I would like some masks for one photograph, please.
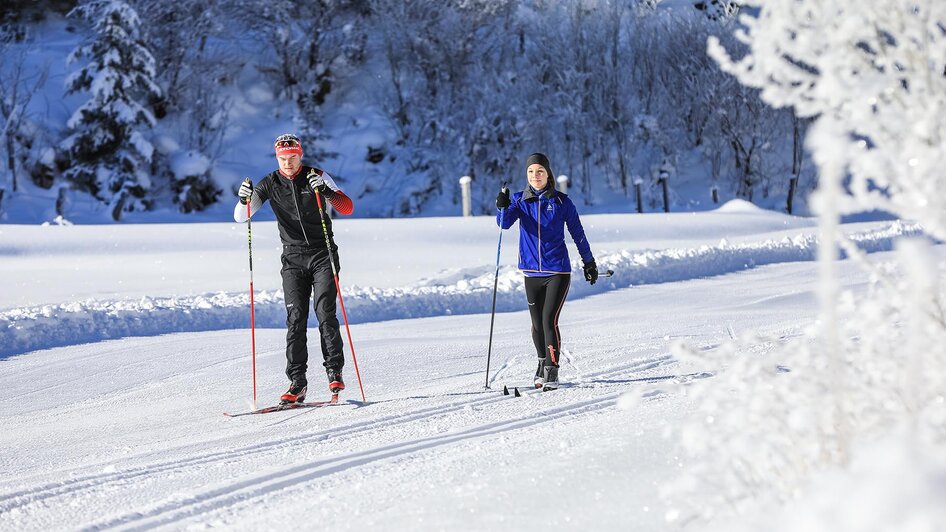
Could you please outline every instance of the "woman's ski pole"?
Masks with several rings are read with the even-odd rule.
[[[497,250],[496,266],[494,278],[494,285],[492,299],[492,304],[489,336],[486,375],[486,381],[485,388],[490,390],[489,381],[489,372],[495,315],[496,302],[498,283],[498,276],[500,265],[500,259],[503,229],[500,225],[499,240]],[[502,219],[504,214],[505,208],[500,209],[500,219]],[[506,189],[505,183],[502,183],[501,191]]]
[[[254,296],[253,274],[252,251],[251,212],[251,196],[246,202],[247,210],[248,244],[249,258],[250,286],[250,314],[251,336],[252,377],[253,389],[253,407],[256,408],[257,398],[255,351],[255,319]],[[252,185],[249,176],[244,180]]]
[[[322,200],[318,188],[314,188],[319,210],[320,217],[327,249],[332,269],[335,284],[342,313],[354,365],[359,386],[364,403],[367,404],[363,388],[354,348],[350,332],[349,325],[340,287],[339,282],[338,274],[331,248],[331,243],[326,223]]]

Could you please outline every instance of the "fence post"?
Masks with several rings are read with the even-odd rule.
[[[557,177],[558,188],[561,193],[567,194],[568,186],[568,177],[565,175],[561,175]]]
[[[471,195],[471,186],[472,178],[469,176],[462,176],[459,181],[461,187],[462,201],[462,212],[464,217],[472,216]]]
[[[661,182],[662,189],[664,208],[664,212],[669,213],[669,200],[668,183],[669,173],[661,169],[659,180],[660,184]]]
[[[642,202],[642,193],[641,188],[642,182],[642,178],[636,175],[633,179],[633,184],[635,188],[637,208],[637,213],[643,213]]]
[[[719,198],[718,187],[714,184],[711,188],[711,197],[714,204],[718,204],[719,202]]]

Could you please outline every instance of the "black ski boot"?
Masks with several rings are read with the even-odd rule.
[[[544,370],[545,366],[545,358],[538,358],[538,366],[535,374],[534,383],[534,387],[537,389],[543,388],[545,381],[545,374]]]
[[[280,404],[300,403],[304,402],[307,390],[307,385],[305,383],[294,382],[290,386],[287,392],[282,395],[280,399]]]
[[[331,393],[336,394],[345,389],[345,385],[343,379],[341,370],[328,369],[327,374],[329,382],[329,388]]]
[[[558,371],[558,366],[545,366],[544,371],[544,383],[542,387],[542,391],[547,391],[554,390],[559,388]]]

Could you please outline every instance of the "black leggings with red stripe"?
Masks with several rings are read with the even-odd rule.
[[[525,277],[525,287],[532,323],[532,335],[538,358],[544,359],[545,365],[558,367],[561,347],[561,338],[558,326],[558,320],[570,286],[571,274],[555,274],[547,277]]]

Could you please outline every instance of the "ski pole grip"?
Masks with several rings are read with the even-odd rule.
[[[253,186],[252,180],[247,176],[243,181],[243,186],[241,186],[241,191],[244,187],[249,189],[251,197],[252,196]],[[249,204],[250,197],[242,197],[242,195],[239,199],[241,204],[245,205]]]

